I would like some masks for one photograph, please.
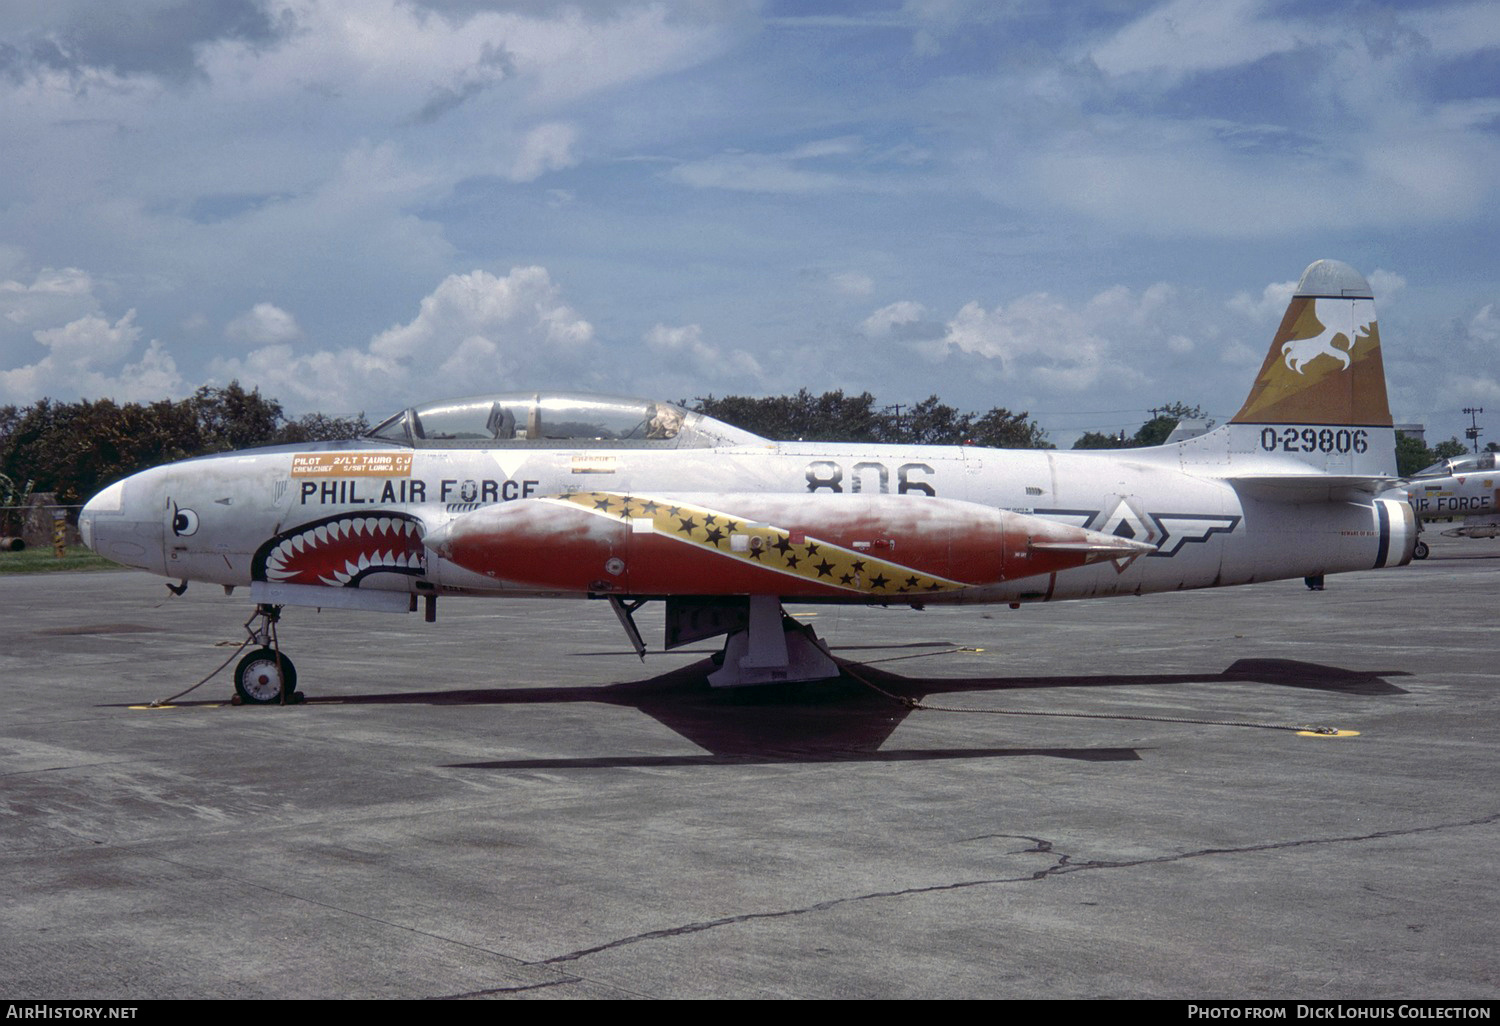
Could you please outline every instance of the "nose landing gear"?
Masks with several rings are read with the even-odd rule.
[[[303,695],[296,690],[297,676],[294,664],[280,651],[275,628],[282,607],[262,603],[246,624],[251,640],[260,646],[244,656],[236,667],[234,681],[238,701],[247,704],[295,703],[303,700]]]

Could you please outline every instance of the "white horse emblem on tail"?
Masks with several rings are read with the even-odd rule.
[[[1304,373],[1305,366],[1319,355],[1327,355],[1339,360],[1345,370],[1351,365],[1350,352],[1354,346],[1356,336],[1367,336],[1374,322],[1372,318],[1355,326],[1349,331],[1327,326],[1333,318],[1324,316],[1320,306],[1323,299],[1314,299],[1314,315],[1318,323],[1325,326],[1320,334],[1310,338],[1289,340],[1282,347],[1283,358],[1288,368],[1300,374]],[[1344,347],[1337,346],[1334,341],[1340,337],[1346,338]]]

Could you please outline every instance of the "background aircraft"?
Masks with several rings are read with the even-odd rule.
[[[573,596],[607,599],[639,653],[646,651],[631,615],[645,601],[666,601],[666,648],[728,634],[712,684],[722,686],[829,678],[839,673],[824,644],[783,614],[783,601],[874,604],[1025,603],[1214,587],[1400,565],[1410,561],[1418,530],[1410,504],[1376,496],[1394,484],[1394,443],[1372,295],[1360,273],[1337,261],[1318,261],[1305,271],[1241,411],[1221,428],[1173,444],[1125,451],[1037,451],[770,441],[667,403],[599,396],[515,393],[432,403],[395,414],[360,441],[263,449],[191,460],[142,472],[100,491],[79,517],[85,542],[105,557],[164,576],[251,588],[257,649],[240,661],[235,686],[244,700],[264,703],[295,692],[295,671],[278,644],[274,627],[284,605],[414,611],[422,598],[431,621],[438,595]]]
[[[1500,534],[1500,474],[1496,467],[1496,452],[1485,452],[1445,460],[1426,468],[1403,484],[1419,520],[1463,518],[1462,526],[1443,531],[1447,537],[1493,538]],[[1419,539],[1414,549],[1414,558],[1425,559],[1428,554],[1428,546]]]

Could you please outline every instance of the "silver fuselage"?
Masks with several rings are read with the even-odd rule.
[[[1416,532],[1408,506],[1334,483],[1320,486],[1304,461],[1257,445],[1257,429],[1234,424],[1175,446],[1104,452],[1005,450],[969,447],[770,443],[687,451],[573,448],[409,449],[380,442],[260,450],[196,459],[148,470],[109,487],[88,504],[80,520],[87,544],[110,559],[168,577],[234,586],[252,584],[257,553],[272,539],[303,524],[323,521],[331,531],[362,531],[394,516],[424,535],[478,508],[584,491],[605,491],[641,496],[764,493],[809,496],[879,492],[918,503],[933,496],[1028,514],[1156,545],[1153,554],[959,591],[929,600],[956,602],[1026,602],[1174,591],[1374,568],[1409,561]],[[368,575],[366,589],[501,595],[552,594],[493,575],[475,574],[425,550],[419,572]],[[367,470],[383,453],[402,462],[402,472],[381,474]],[[327,465],[341,453],[361,467],[349,475]],[[1281,475],[1299,486],[1283,491],[1264,482]],[[703,594],[716,594],[712,581],[704,581]],[[317,473],[298,472],[315,462]]]

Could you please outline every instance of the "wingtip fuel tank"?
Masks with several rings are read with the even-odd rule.
[[[423,542],[445,560],[511,584],[547,590],[638,595],[702,594],[708,581],[717,594],[762,594],[875,602],[924,596],[933,601],[956,592],[1113,559],[1128,559],[1155,552],[1154,545],[1014,512],[950,500],[879,495],[796,496],[755,494],[647,495],[589,491],[478,509],[427,535]]]

